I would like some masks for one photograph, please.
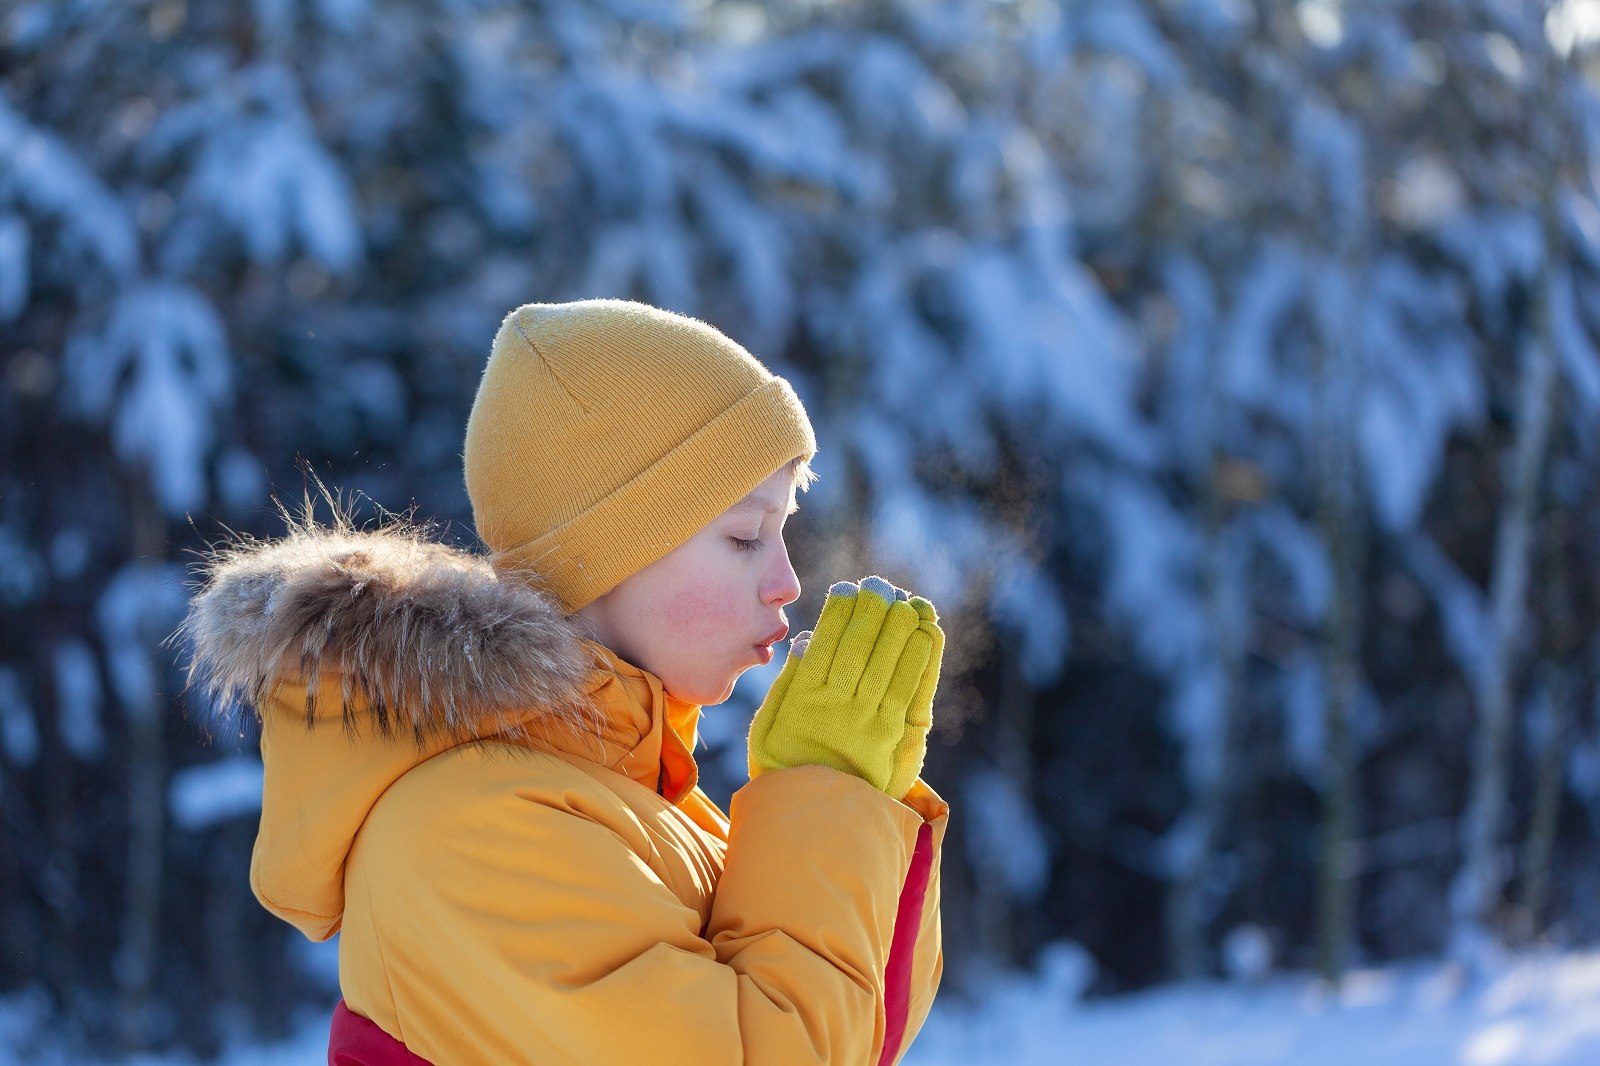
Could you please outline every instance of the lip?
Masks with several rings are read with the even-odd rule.
[[[787,625],[784,625],[755,646],[770,649],[771,645],[781,640],[788,635],[789,629]]]

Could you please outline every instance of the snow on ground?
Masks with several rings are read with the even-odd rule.
[[[1032,981],[1003,982],[979,1010],[936,1009],[906,1059],[907,1066],[970,1064],[1141,1066],[1155,1062],[1177,1066],[1509,1066],[1587,1066],[1600,1062],[1600,952],[1522,957],[1506,964],[1496,977],[1470,989],[1452,968],[1434,964],[1353,973],[1337,994],[1310,978],[1274,977],[1253,986],[1217,983],[1176,986],[1111,1000],[1076,1002],[1082,971],[1070,949],[1056,949]]]
[[[1335,994],[1311,978],[1279,976],[1254,985],[1214,983],[1177,986],[1109,1000],[1081,1002],[1077,997],[1087,970],[1077,949],[1062,945],[1046,952],[1039,976],[996,981],[992,995],[977,1009],[961,1008],[950,996],[940,1002],[905,1060],[908,1066],[1073,1066],[1080,1063],[1098,1066],[1278,1066],[1589,1066],[1600,1061],[1600,951],[1524,956],[1507,962],[1496,978],[1468,987],[1450,967],[1432,964],[1358,972]],[[324,1062],[327,1018],[312,1018],[293,1041],[268,1047],[242,1048],[221,1060],[221,1066],[299,1066]],[[0,1066],[65,1062],[31,1049],[24,1058],[14,1058],[18,1026],[37,1011],[38,998],[21,996],[0,1002]],[[173,1066],[188,1059],[140,1057],[133,1066]]]

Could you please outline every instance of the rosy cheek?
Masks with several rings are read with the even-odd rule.
[[[694,583],[673,595],[664,605],[664,620],[673,632],[702,634],[728,631],[738,624],[728,597],[704,583]]]

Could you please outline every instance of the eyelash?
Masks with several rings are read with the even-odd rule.
[[[733,537],[729,539],[734,541],[740,551],[754,551],[759,549],[763,545],[763,541],[759,538],[749,540]]]

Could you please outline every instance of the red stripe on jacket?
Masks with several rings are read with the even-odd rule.
[[[927,889],[931,874],[933,849],[931,824],[924,823],[919,830],[908,874],[900,897],[885,978],[885,998],[887,1029],[879,1066],[892,1064],[902,1049],[910,1006],[913,955],[920,928]]]

